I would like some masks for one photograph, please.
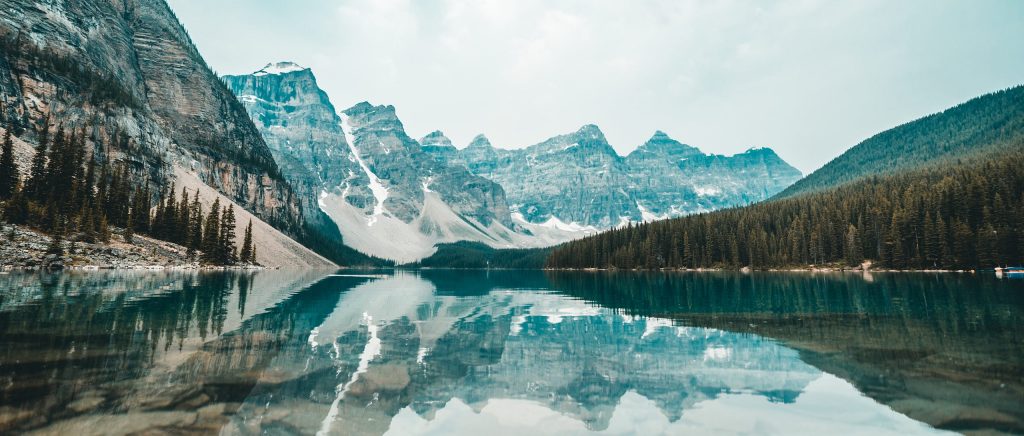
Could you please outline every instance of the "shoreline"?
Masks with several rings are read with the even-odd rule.
[[[113,232],[107,242],[96,241],[88,242],[70,240],[63,243],[61,255],[49,252],[52,236],[26,226],[4,224],[0,236],[0,271],[50,271],[147,270],[157,271],[170,270],[184,271],[189,270],[259,270],[271,268],[260,265],[245,264],[229,265],[210,265],[200,263],[197,252],[177,244],[136,234],[130,242],[126,241],[120,231]]]
[[[647,269],[637,268],[633,269],[611,268],[474,268],[442,267],[422,267],[414,268],[396,267],[392,269],[408,271],[431,270],[442,271],[446,270],[459,271],[554,271],[577,272],[737,272],[741,273],[762,272],[835,272],[858,273],[902,272],[913,273],[978,273],[978,270],[960,269],[898,269],[876,268],[865,270],[858,268],[771,268],[767,269],[735,268],[673,268]]]

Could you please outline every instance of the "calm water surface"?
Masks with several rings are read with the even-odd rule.
[[[534,434],[928,434],[948,431],[1024,433],[1024,281],[969,275],[885,274],[580,273],[430,272],[369,275],[270,271],[230,273],[155,272],[13,273],[0,276],[0,433],[71,434],[342,434],[359,435],[464,434],[511,435]]]

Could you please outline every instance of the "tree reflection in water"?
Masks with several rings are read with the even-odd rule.
[[[861,396],[861,392],[907,416],[945,429],[1021,431],[1021,308],[1021,284],[963,275],[882,274],[869,279],[849,274],[603,273],[445,272],[400,273],[383,278],[310,272],[210,272],[11,274],[0,279],[0,431],[86,432],[163,430],[184,433],[295,433],[398,434],[422,431],[465,432],[514,424],[540,433],[593,431],[750,431],[754,425],[785,425],[882,432],[924,432],[929,429]],[[809,408],[840,399],[842,404]]]

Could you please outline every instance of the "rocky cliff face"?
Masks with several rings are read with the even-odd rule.
[[[628,155],[625,160],[631,178],[632,190],[637,208],[644,220],[670,217],[748,204],[766,199],[790,185],[801,177],[801,173],[783,160],[769,148],[756,148],[732,156],[706,155],[698,149],[678,142],[659,131],[652,138]]]
[[[425,193],[434,192],[459,215],[471,218],[486,226],[496,221],[506,225],[512,225],[503,188],[494,182],[472,174],[463,167],[448,165],[433,159],[423,151],[418,143],[407,135],[392,106],[373,106],[364,102],[345,111],[345,123],[349,126],[353,148],[367,171],[386,183],[387,197],[383,202],[384,210],[407,223],[417,216],[422,209]]]
[[[538,223],[547,221],[553,217],[563,221],[606,227],[618,223],[621,216],[629,217],[635,206],[628,193],[618,188],[629,184],[624,160],[615,153],[597,126],[587,125],[573,133],[558,136],[522,150],[513,151],[497,149],[483,136],[479,136],[466,148],[458,152],[459,158],[453,162],[464,164],[474,172],[494,180],[506,189],[512,208],[530,222]]]
[[[298,200],[282,176],[266,144],[237,99],[204,62],[170,9],[163,0],[108,0],[52,1],[0,0],[0,41],[3,45],[0,61],[0,113],[7,122],[14,122],[17,135],[32,143],[35,133],[48,116],[49,123],[88,128],[89,141],[100,161],[125,162],[140,185],[147,180],[159,185],[174,180],[174,167],[186,169],[260,218],[293,235],[300,233],[303,219]]]
[[[474,173],[498,182],[505,188],[512,210],[529,223],[556,223],[605,228],[631,221],[645,221],[745,204],[765,199],[778,192],[799,178],[801,174],[768,149],[753,149],[734,156],[706,155],[696,148],[678,142],[659,131],[647,142],[625,157],[619,156],[609,144],[597,126],[587,125],[573,133],[558,136],[524,149],[508,150],[495,148],[481,134],[462,150],[446,145],[437,131],[423,139],[424,149],[440,160],[454,164],[464,165]]]
[[[466,148],[459,150],[438,130],[414,142],[405,132],[394,107],[361,103],[339,113],[319,86],[310,70],[289,62],[269,64],[255,73],[223,78],[244,105],[300,197],[307,217],[320,216],[321,209],[338,226],[345,244],[369,254],[407,262],[431,255],[435,243],[465,240],[483,242],[495,247],[543,246],[561,242],[601,228],[741,204],[766,198],[799,177],[799,173],[765,148],[730,157],[706,155],[659,132],[628,157],[619,156],[594,124],[521,150],[496,149],[484,135],[477,136]]]
[[[282,172],[295,191],[307,221],[327,235],[337,234],[330,219],[320,211],[318,201],[322,192],[331,190],[360,178],[361,171],[346,142],[336,110],[325,93],[320,89],[311,70],[290,62],[270,63],[252,74],[223,76],[223,80],[238,98],[263,136]],[[349,193],[354,203],[366,205],[372,203],[372,193],[364,189],[352,189]],[[366,186],[366,182],[357,185]]]
[[[517,235],[502,187],[491,180],[473,174],[461,165],[452,165],[433,158],[423,149],[433,147],[455,150],[443,135],[437,135],[438,144],[424,146],[407,136],[394,108],[361,103],[339,113],[318,85],[312,71],[291,63],[272,63],[252,74],[224,77],[225,82],[237,95],[264,136],[274,156],[302,199],[306,217],[321,216],[337,225],[344,243],[365,253],[396,260],[411,261],[431,254],[435,243],[471,240],[503,246],[518,246],[509,239]]]

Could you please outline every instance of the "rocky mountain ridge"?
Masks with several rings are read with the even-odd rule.
[[[458,150],[439,130],[421,139],[424,149],[440,160],[465,166],[475,173],[496,181],[506,189],[511,209],[529,223],[542,223],[557,220],[563,223],[606,228],[630,222],[647,221],[742,205],[766,199],[800,178],[800,173],[767,148],[755,148],[733,156],[709,155],[694,147],[680,143],[659,130],[646,142],[624,157],[617,154],[596,125],[586,125],[575,132],[557,136],[526,148],[513,150],[496,148],[481,134],[466,147]]]
[[[440,130],[415,141],[408,136],[393,106],[377,106],[364,102],[338,112],[310,70],[291,62],[276,62],[248,75],[231,75],[223,78],[246,108],[301,199],[307,217],[323,212],[339,228],[344,243],[364,253],[405,262],[419,260],[433,253],[437,244],[461,241],[479,241],[495,248],[541,247],[555,244],[613,226],[749,203],[771,196],[800,175],[768,149],[756,149],[731,157],[706,155],[659,132],[627,157],[619,156],[596,125],[587,125],[573,133],[557,136],[522,150],[495,148],[484,135],[477,136],[466,148],[458,149]]]
[[[224,76],[224,80],[237,95],[264,136],[285,174],[303,198],[307,217],[320,212],[338,228],[343,243],[364,253],[405,262],[414,261],[430,255],[438,243],[466,240],[482,242],[500,248],[550,245],[568,239],[557,230],[539,229],[532,231],[516,225],[509,210],[503,188],[489,179],[473,174],[462,165],[454,165],[432,158],[420,144],[406,134],[393,106],[377,106],[364,102],[338,112],[308,69],[289,62],[277,62],[249,75]]]
[[[17,138],[35,146],[39,130],[59,127],[85,129],[87,149],[99,161],[126,168],[134,186],[168,186],[184,174],[194,175],[203,186],[208,186],[293,238],[303,236],[304,217],[299,202],[242,105],[209,68],[166,3],[161,0],[85,0],[73,2],[38,2],[23,0],[3,0],[0,15],[0,119],[11,125]],[[303,257],[318,258],[299,246]],[[272,238],[288,238],[277,233]]]

